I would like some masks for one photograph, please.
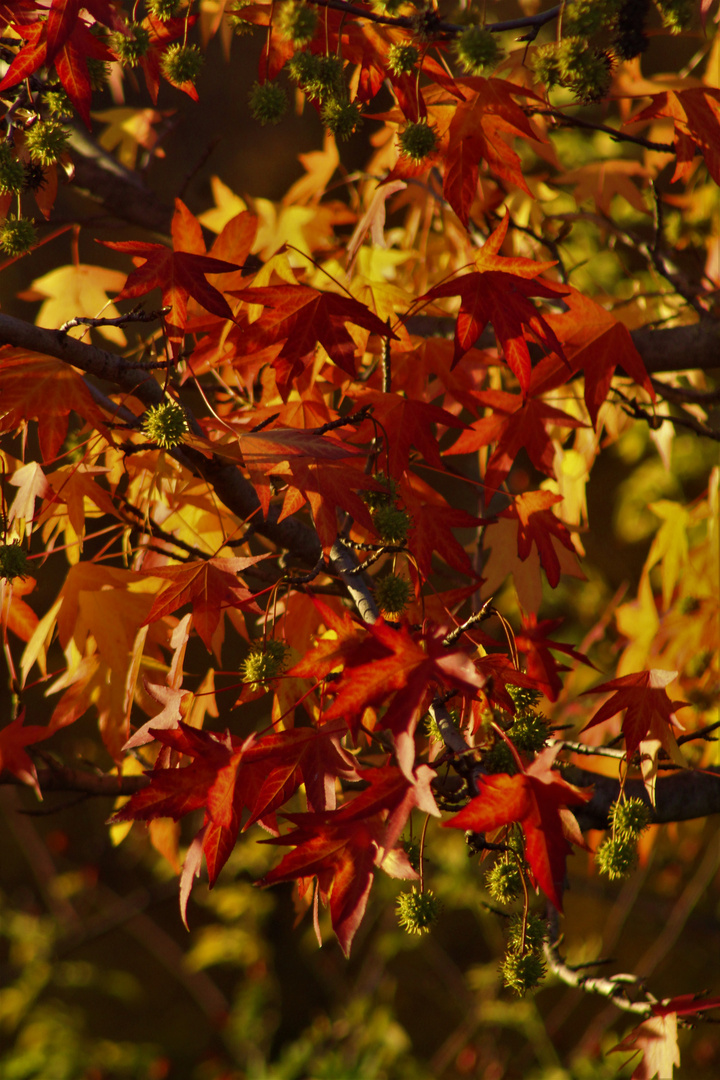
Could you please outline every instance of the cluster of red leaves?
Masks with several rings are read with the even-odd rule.
[[[417,470],[424,465],[450,479],[452,456],[487,454],[480,478],[487,493],[500,490],[521,450],[540,473],[553,478],[558,437],[587,423],[547,402],[546,396],[582,373],[588,420],[594,427],[618,366],[653,398],[652,385],[626,327],[601,306],[553,278],[554,264],[506,255],[510,217],[507,212],[464,271],[429,288],[418,301],[444,314],[446,300],[460,297],[454,340],[418,340],[383,317],[397,308],[390,290],[365,304],[346,292],[310,286],[301,272],[269,275],[247,262],[256,242],[257,218],[245,211],[227,223],[208,253],[199,221],[177,199],[169,245],[136,241],[104,242],[135,262],[117,301],[160,294],[173,360],[188,357],[180,383],[210,370],[230,373],[250,391],[271,372],[283,405],[253,409],[251,418],[225,400],[186,441],[195,452],[245,471],[267,516],[276,490],[277,521],[302,513],[310,517],[326,554],[337,540],[340,518],[350,514],[357,543],[383,546],[366,495],[389,490],[412,522],[406,545],[416,597],[409,619],[367,625],[316,599],[296,635],[304,653],[284,677],[289,685],[309,680],[312,724],[241,736],[205,731],[184,722],[184,698],[176,680],[150,694],[167,706],[125,742],[131,750],[154,740],[160,748],[147,785],[114,814],[114,822],[178,819],[200,810],[204,819],[186,860],[181,891],[183,911],[203,856],[212,886],[242,832],[256,823],[274,835],[266,842],[292,848],[262,882],[294,881],[326,906],[345,954],[363,917],[376,867],[400,878],[415,875],[398,841],[413,809],[438,815],[431,785],[436,770],[419,757],[418,722],[440,695],[459,698],[466,735],[476,735],[487,699],[512,712],[508,686],[533,687],[557,699],[562,669],[553,652],[587,663],[581,652],[551,638],[560,625],[526,610],[515,645],[527,662],[523,673],[499,650],[481,658],[445,643],[457,605],[475,592],[479,577],[453,529],[482,525],[513,543],[499,558],[505,571],[535,559],[553,589],[575,548],[570,530],[554,511],[563,498],[544,489],[507,497],[506,507],[484,521],[452,506]],[[398,103],[391,122],[429,120],[438,134],[437,152],[420,164],[402,158],[384,181],[400,192],[404,180],[440,169],[444,199],[467,228],[482,171],[530,195],[514,139],[547,142],[522,105],[542,101],[531,89],[499,78],[454,78],[430,55],[423,56],[424,82],[388,71],[389,49],[404,38],[402,31],[327,8],[309,52],[338,55],[357,68],[356,100],[368,104],[388,78]],[[83,631],[95,633],[102,662],[133,656],[126,685],[132,686],[146,632],[160,656],[180,610],[209,651],[217,650],[224,612],[262,612],[261,597],[241,576],[270,555],[174,561],[157,551],[138,572],[123,572],[127,588],[160,580],[159,591],[128,604],[122,626],[98,629],[92,618],[121,591],[119,580],[77,573],[65,592],[58,620],[61,645],[83,649]],[[561,909],[567,855],[582,839],[571,811],[591,797],[560,778],[551,748],[509,775],[479,775],[476,796],[446,826],[483,833],[520,825],[532,881]],[[115,59],[91,27],[127,33],[121,8],[108,0],[55,0],[44,10],[22,0],[2,5],[0,17],[23,41],[0,84],[2,93],[44,68],[54,69],[79,115],[89,124],[91,92],[87,60]],[[74,412],[112,445],[113,418],[97,405],[81,376],[66,364],[15,350],[1,350],[0,431],[11,432],[35,418],[44,465],[57,459]],[[592,692],[615,691],[586,726],[587,730],[621,713],[628,761],[652,739],[674,754],[675,709],[665,691],[667,673],[643,672],[607,682]],[[687,176],[697,148],[720,183],[717,137],[719,91],[690,89],[659,94],[631,122],[673,119],[678,179]],[[47,476],[39,466],[18,468],[11,482],[19,489],[9,515],[32,519],[62,503],[79,536],[86,499],[105,513],[121,516],[109,494],[84,467],[64,465]],[[26,749],[51,730],[23,724],[22,716],[0,731],[0,766],[37,787],[37,775]],[[193,17],[160,21],[149,15],[143,23],[151,44],[141,62],[151,99],[157,100],[162,54],[193,24]],[[65,685],[57,725],[75,719],[103,689],[95,657],[86,656]],[[294,51],[292,44],[270,31],[260,61],[260,82],[277,75]],[[34,634],[33,613],[18,592],[3,605],[3,625],[27,640]],[[476,342],[491,324],[510,389],[487,388],[484,375],[497,356],[480,352]],[[366,352],[377,355],[393,344],[393,389],[359,367]],[[438,558],[471,584],[432,595]],[[242,19],[267,27],[270,4],[243,6]],[[180,671],[187,637],[174,650],[173,671]],[[287,812],[292,798],[304,798],[305,812]],[[676,1000],[658,1018],[684,1011]],[[344,439],[325,429],[342,420]],[[129,645],[139,633],[139,656]]]
[[[129,33],[125,19],[116,5],[107,0],[52,0],[49,9],[24,4],[22,0],[16,4],[3,4],[2,21],[19,35],[24,43],[0,82],[0,92],[13,87],[40,69],[53,67],[70,100],[89,128],[92,87],[87,62],[89,58],[103,62],[117,60],[117,55],[92,30],[93,24],[123,34]],[[150,36],[149,48],[140,61],[153,103],[157,101],[160,78],[160,63],[163,53],[172,42],[184,36],[196,20],[196,16],[162,21],[149,14],[141,24]],[[189,85],[184,88],[197,100],[196,92]]]
[[[467,653],[444,645],[448,625],[363,624],[317,600],[318,620],[333,636],[317,642],[286,676],[324,687],[317,725],[244,740],[185,727],[143,727],[162,747],[149,784],[116,815],[115,821],[176,818],[201,808],[206,815],[196,850],[203,852],[212,884],[232,850],[239,830],[257,822],[277,833],[276,814],[303,784],[309,811],[287,816],[294,830],[276,840],[296,848],[265,881],[318,878],[318,897],[329,906],[335,929],[346,952],[363,913],[375,865],[408,872],[396,841],[412,805],[434,810],[427,766],[416,764],[417,724],[437,695],[451,692],[472,703],[493,674],[492,694],[510,707],[504,684],[514,680],[558,695],[560,669],[550,650],[585,659],[547,636],[558,624],[538,624],[530,612],[518,642],[530,665],[529,675],[498,669],[499,657],[473,663]],[[425,300],[462,296],[453,356],[445,364],[448,410],[421,398],[361,388],[349,401],[387,434],[386,462],[400,502],[413,519],[407,547],[416,560],[419,586],[432,570],[433,551],[462,574],[471,573],[470,560],[451,529],[478,522],[464,511],[454,510],[414,470],[413,450],[439,471],[447,456],[494,446],[483,480],[493,488],[501,482],[522,446],[540,470],[553,474],[547,424],[577,427],[580,421],[544,403],[539,393],[578,370],[593,367],[591,406],[596,410],[619,358],[614,348],[593,352],[576,344],[578,328],[569,291],[541,278],[551,265],[502,256],[507,216],[478,254],[474,271],[428,291]],[[107,245],[132,255],[139,264],[130,274],[119,298],[134,299],[160,288],[170,342],[179,350],[189,330],[205,335],[197,354],[201,365],[241,331],[243,358],[233,353],[229,363],[245,363],[255,355],[272,365],[279,390],[287,395],[323,346],[329,367],[354,378],[358,346],[345,324],[385,341],[396,337],[373,311],[354,299],[296,284],[254,286],[250,276],[238,280],[256,229],[250,215],[242,214],[228,224],[208,256],[198,222],[178,199],[172,227],[173,246],[115,241]],[[368,419],[359,420],[347,441],[282,424],[335,419],[319,399],[315,413],[307,401],[302,416],[290,405],[270,416],[267,430],[228,436],[228,423],[205,420],[205,437],[190,436],[192,446],[248,469],[265,511],[270,507],[272,476],[287,483],[280,520],[308,505],[325,550],[336,540],[338,510],[351,513],[357,526],[373,533],[373,520],[360,493],[384,488],[363,469]],[[557,777],[546,754],[516,776],[483,777],[478,797],[449,824],[482,832],[518,821],[525,832],[528,861],[536,883],[560,908],[566,856],[580,837],[567,808],[587,798]],[[44,459],[52,460],[64,438],[71,409],[104,433],[104,419],[79,378],[62,364],[10,353],[0,372],[0,387],[7,396],[2,425],[12,431],[23,417],[39,418]],[[265,556],[148,565],[144,573],[165,582],[145,613],[144,625],[152,627],[189,603],[193,628],[211,650],[224,609],[260,610],[255,595],[237,577]],[[497,519],[517,523],[517,559],[524,562],[535,548],[549,584],[555,588],[561,573],[560,549],[575,553],[571,534],[552,509],[562,498],[545,491],[519,494]],[[490,320],[522,395],[465,387],[452,373]],[[370,734],[389,739],[396,763],[359,771],[339,744],[344,731],[356,745]],[[570,299],[566,316],[544,317],[532,304],[531,297]],[[331,802],[338,779],[368,782],[368,790],[347,797],[340,810]],[[467,424],[458,418],[454,400],[491,413]],[[528,338],[546,350],[548,360],[531,369]],[[435,432],[459,428],[460,437],[442,453]],[[31,777],[21,750],[12,750],[5,764]],[[647,730],[627,739],[631,755]],[[48,483],[32,490],[42,499],[50,493]],[[603,312],[606,334],[616,324]],[[644,373],[638,356],[634,361],[639,379]],[[69,476],[56,492],[62,499]]]

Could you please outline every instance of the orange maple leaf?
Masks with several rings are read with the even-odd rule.
[[[122,290],[116,297],[116,301],[142,296],[157,288],[161,289],[163,305],[170,308],[166,323],[169,338],[176,346],[182,341],[187,320],[187,306],[190,295],[208,311],[222,319],[233,320],[233,314],[223,294],[207,281],[205,275],[232,272],[239,269],[237,264],[207,256],[200,224],[180,199],[176,199],[171,229],[173,244],[172,249],[160,244],[131,241],[99,241],[109,248],[131,254],[143,260],[143,264],[130,273]]]
[[[475,401],[490,408],[490,414],[470,424],[444,455],[471,453],[492,443],[496,445],[487,463],[483,479],[488,490],[496,492],[510,471],[519,451],[524,448],[535,467],[546,475],[554,477],[554,460],[556,451],[547,429],[551,426],[571,428],[586,426],[582,421],[548,404],[543,400],[533,395],[533,379],[527,397],[498,390],[478,391],[473,394]]]
[[[687,179],[692,169],[692,162],[698,147],[704,157],[708,170],[716,183],[720,185],[720,89],[702,86],[681,90],[669,90],[653,96],[650,104],[625,122],[631,124],[663,117],[672,119],[674,126],[674,140],[676,156],[676,168],[671,182]]]

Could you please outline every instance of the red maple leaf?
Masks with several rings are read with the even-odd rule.
[[[568,670],[566,666],[559,666],[551,652],[560,651],[578,662],[593,666],[586,656],[576,650],[570,645],[551,640],[549,635],[563,623],[563,619],[547,619],[538,621],[536,613],[531,613],[522,617],[522,631],[514,636],[517,650],[526,656],[526,674],[536,680],[536,684],[551,701],[556,701],[563,686],[558,672]]]
[[[161,288],[163,305],[171,309],[166,318],[168,336],[176,345],[182,341],[187,320],[187,303],[190,296],[208,311],[222,319],[233,320],[233,314],[223,295],[207,281],[205,275],[231,272],[239,269],[238,265],[207,256],[199,223],[180,199],[176,199],[171,230],[174,248],[159,244],[134,241],[99,241],[109,248],[129,253],[143,260],[143,264],[130,273],[122,290],[115,300],[135,298],[146,294],[156,288]]]
[[[312,650],[287,672],[288,676],[293,677],[323,679],[328,675],[340,664],[345,662],[366,639],[366,625],[356,620],[346,610],[339,614],[318,598],[311,595],[312,602],[326,628],[334,632],[334,637],[320,639],[316,641]]]
[[[636,123],[662,117],[672,119],[674,126],[674,137],[676,160],[676,168],[671,182],[687,179],[692,169],[692,162],[698,147],[704,157],[708,170],[716,183],[720,185],[720,90],[712,87],[700,86],[681,90],[669,90],[651,97],[651,104],[630,118],[626,123]]]
[[[69,365],[59,360],[22,350],[3,347],[0,351],[0,432],[15,430],[28,419],[38,419],[38,437],[43,460],[50,461],[56,457],[66,437],[70,412],[74,411],[84,420],[93,424],[111,444],[112,437],[105,424],[103,414],[96,404],[82,376]]]
[[[585,693],[600,693],[612,690],[616,691],[595,714],[583,730],[588,730],[624,710],[625,714],[622,724],[628,761],[648,735],[658,739],[669,752],[676,750],[673,729],[681,727],[675,715],[677,709],[688,706],[684,701],[670,701],[665,688],[677,678],[677,672],[654,669],[634,673],[611,680]]]
[[[537,884],[561,912],[566,859],[573,849],[567,837],[568,827],[563,821],[563,809],[588,801],[591,795],[567,783],[551,768],[558,751],[556,746],[542,752],[527,769],[513,776],[498,774],[479,777],[479,794],[451,820],[444,822],[443,826],[488,833],[510,823],[520,823],[525,837],[525,855]]]
[[[261,431],[228,436],[225,429],[218,442],[191,435],[185,439],[188,444],[244,465],[255,488],[264,514],[268,514],[272,491],[282,479],[287,485],[279,521],[295,513],[308,502],[312,511],[316,529],[324,547],[328,550],[336,540],[338,528],[337,509],[341,508],[351,514],[356,521],[371,529],[372,521],[366,505],[357,493],[360,489],[385,490],[381,484],[364,473],[364,459],[357,447],[311,429],[274,427]],[[308,402],[304,403],[304,411],[313,414]],[[216,425],[210,420],[205,425],[209,430]],[[268,410],[274,417],[283,410]]]
[[[0,625],[9,630],[25,641],[29,641],[37,626],[39,621],[38,617],[30,606],[21,598],[32,592],[36,585],[36,580],[31,577],[21,578],[17,577],[13,580],[4,582],[4,587],[0,588]]]
[[[674,1066],[681,1064],[677,1040],[677,1017],[696,1014],[720,1007],[720,998],[705,998],[696,994],[687,994],[651,1004],[652,1017],[635,1028],[618,1044],[612,1048],[612,1052],[632,1052],[626,1064],[640,1052],[642,1056],[632,1075],[632,1080],[652,1080],[656,1076],[661,1080],[666,1077],[672,1077]]]
[[[530,384],[531,363],[526,336],[537,342],[547,351],[564,358],[562,346],[553,329],[530,301],[530,297],[544,297],[557,300],[565,294],[565,287],[538,280],[539,275],[556,264],[552,262],[539,263],[525,258],[500,256],[499,252],[507,232],[510,217],[507,213],[475,258],[476,270],[436,286],[419,299],[428,301],[458,295],[462,298],[456,325],[454,364],[473,347],[487,324],[491,322],[507,363],[518,379],[523,394],[527,395]]]
[[[344,325],[349,322],[386,338],[397,340],[397,336],[369,308],[350,297],[320,291],[301,284],[286,286],[264,286],[231,293],[246,303],[263,305],[265,310],[261,319],[251,327],[243,338],[244,352],[257,351],[284,340],[283,347],[273,361],[278,388],[286,400],[293,381],[303,369],[305,359],[314,353],[319,342],[334,363],[354,378],[357,346]]]
[[[598,409],[607,397],[613,375],[618,366],[655,400],[655,392],[643,361],[626,326],[599,304],[571,287],[562,299],[568,310],[561,314],[548,314],[547,321],[562,342],[567,364],[562,364],[559,360],[542,361],[534,370],[535,393],[539,394],[566,382],[571,372],[583,371],[585,385],[584,397],[593,425],[597,424]]]
[[[314,460],[295,458],[273,471],[285,478],[289,486],[285,495],[279,521],[295,513],[307,502],[312,510],[314,525],[324,549],[329,551],[338,536],[337,508],[345,509],[359,524],[372,529],[372,520],[366,505],[356,492],[373,487],[368,481],[362,462],[356,459],[347,460],[342,463],[320,458]]]
[[[26,747],[49,737],[53,732],[52,728],[38,725],[24,726],[25,708],[17,717],[0,730],[0,772],[7,770],[35,790],[38,799],[42,799],[34,763],[27,753]]]
[[[113,817],[114,822],[172,817],[175,821],[195,810],[205,809],[202,843],[211,887],[215,882],[235,843],[241,826],[245,829],[257,821],[277,833],[275,811],[288,800],[301,784],[305,784],[309,805],[321,811],[334,807],[335,778],[358,780],[353,758],[340,747],[340,725],[326,725],[321,731],[313,728],[293,729],[257,739],[254,733],[244,741],[227,733],[223,736],[192,728],[181,722],[174,729],[150,729],[151,734],[164,746],[193,760],[181,768],[167,767],[167,757],[160,755],[155,769],[150,772],[150,785],[135,794]]]
[[[347,652],[341,678],[333,688],[336,692],[334,703],[322,714],[325,722],[342,717],[356,736],[365,708],[390,703],[377,725],[392,731],[399,765],[406,777],[411,778],[415,757],[414,733],[418,721],[438,687],[455,689],[473,696],[484,684],[468,656],[458,650],[450,650],[442,644],[444,634],[440,632],[411,633],[406,623],[394,628],[381,618],[368,628],[365,639],[354,649]],[[305,660],[305,675],[314,675],[311,653]]]
[[[495,78],[470,77],[456,80],[456,84],[462,91],[470,90],[470,98],[457,106],[449,127],[443,191],[446,198],[464,225],[468,226],[470,209],[476,194],[479,164],[483,160],[494,175],[519,187],[530,194],[522,174],[520,158],[510,146],[503,136],[545,141],[513,98],[517,96],[537,98],[533,91],[504,80]]]
[[[250,557],[228,558],[216,558],[194,561],[175,566],[155,567],[149,572],[151,576],[168,579],[169,583],[157,596],[143,625],[147,625],[175,611],[187,603],[191,603],[193,610],[193,624],[208,650],[212,650],[212,640],[219,623],[223,607],[240,607],[259,611],[252,594],[237,578],[237,573],[270,556],[261,555]]]
[[[325,905],[329,905],[333,928],[346,957],[365,911],[376,865],[381,865],[393,876],[416,877],[403,853],[395,851],[395,844],[413,808],[417,806],[429,813],[439,814],[429,786],[434,771],[423,765],[411,781],[396,766],[388,765],[376,769],[361,770],[360,778],[369,782],[369,787],[336,811],[323,814],[288,814],[288,818],[296,827],[292,832],[264,842],[295,845],[295,850],[285,855],[280,864],[266,875],[261,884],[267,885],[314,876],[318,878],[319,897]]]
[[[481,447],[496,443],[495,447],[487,463],[483,479],[488,490],[497,491],[510,471],[519,451],[524,448],[535,467],[546,475],[554,476],[553,464],[556,450],[546,428],[560,426],[571,428],[585,426],[582,421],[548,404],[541,398],[533,396],[533,379],[529,388],[531,396],[522,396],[498,390],[478,391],[473,394],[474,399],[491,410],[489,414],[473,422],[446,452],[444,456],[476,452]]]
[[[421,452],[428,463],[439,469],[444,469],[438,446],[438,439],[435,429],[436,425],[458,428],[464,426],[460,420],[447,411],[436,406],[395,393],[389,394],[369,390],[354,398],[358,405],[372,404],[374,417],[383,425],[388,437],[387,458],[387,469],[390,476],[399,477],[407,468],[412,446]]]
[[[398,485],[398,491],[405,509],[412,519],[412,526],[407,543],[408,549],[416,560],[422,574],[429,578],[433,570],[432,553],[437,552],[446,563],[463,574],[475,575],[469,556],[452,531],[457,528],[476,529],[481,520],[459,507],[453,507],[436,491],[412,471],[407,471]]]

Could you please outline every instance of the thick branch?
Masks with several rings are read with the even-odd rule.
[[[625,795],[642,799],[649,807],[652,822],[657,824],[703,818],[720,812],[720,765],[702,771],[690,769],[659,779],[656,786],[656,806],[652,808],[642,782],[638,780],[626,781]],[[39,785],[44,794],[51,791],[84,792],[90,796],[113,797],[132,794],[148,785],[149,777],[104,775],[58,766],[37,769]],[[609,808],[618,797],[620,786],[617,780],[572,766],[564,772],[565,778],[579,787],[594,787],[592,799],[586,804],[573,810],[582,830],[603,829],[607,826]],[[443,733],[449,746],[459,733],[446,731],[444,721],[450,722],[440,703],[435,701],[431,710],[443,728]],[[0,783],[21,784],[20,779],[5,771],[0,778]],[[458,753],[466,748],[461,734],[456,744]]]
[[[627,780],[624,789],[626,796],[639,798],[649,807],[651,823],[658,824],[702,818],[720,812],[720,767],[716,766],[703,770],[682,770],[672,775],[659,779],[656,786],[656,807],[651,804],[642,780]],[[567,780],[580,787],[590,786],[594,788],[592,799],[581,807],[572,808],[582,830],[607,828],[608,822],[608,810],[620,793],[620,785],[617,779],[599,775],[572,765],[563,775]]]

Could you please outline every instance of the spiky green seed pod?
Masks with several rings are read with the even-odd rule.
[[[161,70],[165,78],[171,83],[177,86],[181,86],[185,83],[195,81],[204,63],[204,57],[199,47],[195,45],[183,45],[176,43],[169,46],[161,60]]]
[[[509,695],[518,710],[531,710],[535,708],[543,696],[541,691],[531,688],[520,687],[508,684],[507,688]]]
[[[482,760],[483,767],[485,771],[491,774],[504,773],[514,776],[517,772],[517,765],[510,749],[504,740],[499,739],[488,750],[483,751]]]
[[[601,873],[612,880],[616,880],[627,876],[635,866],[637,858],[636,839],[631,836],[617,836],[606,839],[598,849],[595,855],[595,861]]]
[[[315,79],[319,66],[320,60],[320,56],[304,49],[294,53],[288,62],[285,69],[292,80],[304,88],[305,84]]]
[[[255,691],[267,689],[269,681],[281,675],[285,669],[290,649],[283,643],[275,639],[268,639],[261,645],[253,648],[241,665],[241,672],[244,682],[250,684],[251,690]]]
[[[375,597],[378,605],[383,614],[392,618],[397,618],[404,612],[413,592],[410,583],[404,578],[391,574],[377,580],[375,587]]]
[[[406,511],[391,505],[380,505],[372,514],[373,523],[384,543],[396,546],[404,544],[412,521]]]
[[[0,247],[7,254],[14,257],[21,255],[29,251],[37,241],[37,234],[34,226],[29,219],[9,217],[0,226]]]
[[[558,56],[558,44],[554,42],[537,48],[532,59],[532,67],[537,79],[549,89],[559,84],[561,79],[561,74]]]
[[[595,33],[603,27],[608,25],[620,5],[620,0],[567,0],[563,10],[562,21],[563,32],[567,34],[588,37]]]
[[[143,417],[142,426],[145,435],[164,449],[171,449],[179,445],[183,437],[189,430],[187,417],[182,407],[177,403],[170,401],[149,408]]]
[[[109,66],[105,61],[92,57],[87,57],[86,60],[91,89],[97,91],[101,90],[106,86],[109,76],[110,70]]]
[[[249,96],[249,103],[251,112],[254,118],[262,124],[277,124],[281,119],[287,108],[287,97],[282,87],[275,83],[271,82],[260,84],[256,82],[251,89]]]
[[[132,67],[137,66],[147,53],[150,45],[150,36],[148,31],[142,24],[135,22],[128,23],[126,34],[120,31],[112,33],[109,37],[109,45],[120,63],[125,67]]]
[[[48,90],[43,96],[43,101],[50,115],[54,118],[60,121],[67,121],[71,119],[73,115],[73,107],[65,91],[59,88]]]
[[[23,190],[25,182],[25,172],[23,164],[13,156],[9,146],[3,142],[0,146],[0,194],[16,194]]]
[[[409,75],[414,71],[419,58],[419,51],[415,46],[405,43],[393,44],[388,51],[387,64],[388,69],[394,76]]]
[[[420,893],[414,886],[409,892],[401,893],[397,900],[397,912],[399,925],[408,933],[422,934],[430,930],[438,918],[441,911],[441,904],[430,890]]]
[[[439,35],[439,28],[441,21],[440,16],[432,5],[421,6],[421,0],[418,1],[418,9],[411,18],[412,27],[415,35],[421,42],[428,43],[436,40]]]
[[[397,486],[394,480],[390,477],[386,477],[384,473],[380,472],[373,477],[378,483],[385,486],[386,490],[363,490],[359,492],[360,496],[373,514],[380,506],[393,506],[396,500],[397,494]]]
[[[0,544],[0,579],[12,580],[17,577],[24,578],[30,573],[28,565],[27,555],[24,549],[20,546],[18,540],[8,544]]]
[[[453,45],[453,49],[459,63],[465,72],[472,75],[478,75],[486,68],[495,66],[499,61],[502,55],[502,51],[498,44],[496,35],[478,26],[469,26],[457,36]]]
[[[610,820],[614,837],[637,839],[650,823],[650,810],[640,797],[616,801],[610,808]]]
[[[492,898],[500,904],[507,905],[515,901],[522,893],[522,877],[518,867],[514,860],[510,862],[497,861],[485,875],[485,885]]]
[[[421,162],[435,151],[437,144],[437,135],[435,129],[423,121],[418,122],[409,122],[399,134],[399,142],[400,152],[416,164]]]
[[[33,161],[47,167],[59,160],[67,150],[70,136],[70,132],[55,120],[39,121],[26,130],[26,147]]]
[[[557,48],[557,57],[560,75],[559,82],[572,91],[581,102],[590,103],[598,101],[605,97],[609,89],[611,80],[611,62],[608,54],[594,48],[588,48],[587,40],[577,37],[570,37],[563,40]]]
[[[631,59],[645,51],[649,44],[649,39],[645,31],[645,24],[650,10],[650,0],[624,0],[620,7],[615,20],[615,37],[613,43],[615,55],[621,59],[626,60]]]
[[[175,16],[179,6],[179,0],[146,0],[146,5],[150,14],[161,21],[166,21]]]
[[[309,44],[314,37],[318,22],[317,14],[313,9],[301,2],[297,3],[293,0],[286,0],[280,6],[274,21],[274,25],[282,37],[290,41],[298,47]]]
[[[361,124],[361,113],[357,104],[330,98],[322,108],[321,117],[324,125],[337,139],[348,140]]]
[[[539,713],[527,711],[523,711],[516,716],[512,725],[507,732],[509,738],[518,749],[527,753],[538,753],[545,745],[549,735],[549,727],[546,718]]]
[[[505,958],[500,967],[504,985],[520,996],[537,987],[544,978],[546,973],[545,965],[541,956],[534,952],[528,952],[524,954],[510,953]]]
[[[241,37],[250,35],[257,29],[256,24],[242,17],[242,8],[247,4],[243,4],[232,10],[227,10],[225,14],[235,36]]]
[[[545,920],[537,914],[529,914],[525,928],[524,949],[523,948],[523,916],[519,914],[512,917],[510,921],[508,933],[508,951],[514,953],[531,952],[540,952],[544,941],[547,936],[548,930]]]
[[[297,53],[292,57],[287,66],[289,76],[309,98],[322,102],[328,98],[341,99],[345,93],[343,78],[343,61],[335,55],[316,55],[305,51]]]
[[[24,176],[23,191],[38,191],[46,184],[45,171],[40,163],[34,162],[24,162]]]
[[[663,26],[673,34],[678,34],[689,28],[693,15],[695,6],[691,0],[655,0],[660,12]]]

